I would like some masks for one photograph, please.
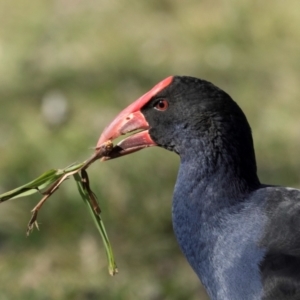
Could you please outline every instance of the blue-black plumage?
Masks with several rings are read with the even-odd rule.
[[[300,300],[300,190],[261,184],[257,176],[256,163],[251,130],[244,113],[228,94],[207,81],[187,76],[172,76],[165,79],[119,114],[109,126],[105,129],[98,142],[98,147],[104,142],[130,132],[139,131],[120,142],[106,159],[116,158],[150,146],[159,146],[177,153],[180,157],[180,166],[174,193],[172,209],[173,226],[179,244],[188,261],[205,287],[211,299],[216,300],[277,300]]]

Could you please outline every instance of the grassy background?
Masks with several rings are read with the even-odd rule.
[[[300,1],[292,0],[288,4],[275,0],[271,2],[230,0],[226,1],[190,0],[117,1],[113,0],[28,0],[0,1],[0,192],[9,190],[34,178],[45,170],[62,167],[88,157],[105,125],[122,109],[166,76],[176,74],[197,76],[213,82],[229,93],[243,108],[252,126],[256,148],[260,177],[264,182],[300,187],[300,103],[300,17]],[[206,299],[198,280],[182,256],[173,236],[170,211],[172,194],[179,161],[177,156],[160,149],[151,149],[104,164],[96,163],[89,170],[92,187],[99,198],[108,232],[112,242],[120,272],[118,276],[112,278],[107,274],[105,253],[101,241],[88,212],[78,194],[74,182],[70,179],[47,204],[39,216],[41,232],[35,231],[28,239],[25,235],[26,225],[32,208],[40,197],[35,196],[2,204],[0,211],[0,299],[73,299],[77,300],[110,299]]]

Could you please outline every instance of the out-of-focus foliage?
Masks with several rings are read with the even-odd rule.
[[[117,1],[113,0],[26,0],[0,1],[0,193],[29,181],[50,168],[59,168],[88,157],[105,125],[123,108],[166,76],[173,74],[185,74],[207,79],[227,91],[243,108],[252,126],[256,148],[260,178],[266,182],[300,187],[300,2],[233,0],[226,1],[192,0]],[[101,164],[96,162],[89,170],[92,188],[99,197],[104,218],[115,253],[120,273],[112,279],[107,273],[105,252],[93,223],[77,192],[74,182],[70,181],[47,203],[39,216],[41,232],[35,231],[28,239],[25,235],[26,225],[30,217],[30,210],[39,198],[35,196],[0,205],[0,299],[70,299],[74,300],[111,299],[201,299],[203,292],[196,277],[181,254],[173,235],[171,221],[171,199],[179,161],[177,155],[153,148],[116,160]]]

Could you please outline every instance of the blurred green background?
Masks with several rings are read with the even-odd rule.
[[[27,182],[50,168],[60,168],[89,157],[103,128],[119,111],[169,74],[190,75],[210,80],[229,93],[241,106],[247,115],[253,130],[260,177],[263,182],[300,187],[300,1],[262,1],[156,0],[152,1],[78,0],[29,0],[1,0],[0,8],[0,193]],[[27,238],[25,232],[31,209],[39,199],[38,195],[1,204],[0,217],[0,299],[73,299],[77,300],[112,299],[206,299],[196,277],[179,250],[172,231],[171,216],[171,201],[179,160],[176,155],[161,149],[152,148],[121,159],[101,164],[96,162],[89,170],[92,188],[99,198],[105,223],[114,249],[120,273],[112,279],[108,274],[105,253],[100,237],[87,210],[78,194],[73,180],[69,180],[44,207],[39,216],[40,229]]]

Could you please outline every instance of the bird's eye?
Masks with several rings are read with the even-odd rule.
[[[154,108],[159,111],[164,111],[168,109],[169,104],[167,100],[163,99],[162,99],[158,101],[154,104]]]

